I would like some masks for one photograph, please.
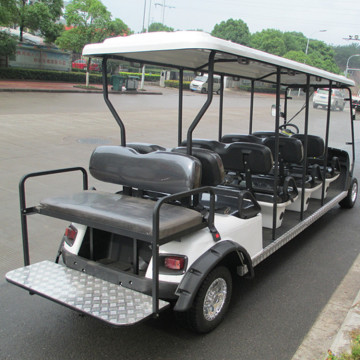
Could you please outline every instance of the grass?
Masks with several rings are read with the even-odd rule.
[[[345,353],[341,354],[338,356],[334,354],[333,354],[331,350],[328,350],[328,355],[326,359],[327,360],[360,360],[360,329],[356,329],[358,330],[355,330],[350,333],[351,341],[352,345],[351,346],[351,353],[349,354]]]

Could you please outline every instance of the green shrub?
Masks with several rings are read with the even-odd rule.
[[[85,83],[86,79],[86,74],[78,72],[66,72],[60,71],[42,70],[32,69],[10,68],[0,68],[0,79],[23,80],[50,81],[66,82],[77,83]],[[100,74],[95,74],[91,73],[89,81],[94,84],[102,84],[102,78]]]
[[[166,80],[165,82],[165,86],[168,87],[179,88],[179,81],[177,80]],[[190,81],[184,81],[183,84],[183,89],[186,90],[190,90]]]
[[[156,82],[160,80],[160,75],[158,74],[153,74],[145,73],[145,81],[154,82]],[[141,79],[142,75],[142,73],[128,72],[119,72],[119,75],[126,77],[131,76],[135,76]]]
[[[0,79],[15,80],[26,80],[49,81],[65,82],[76,83],[86,83],[86,72],[81,70],[73,69],[76,71],[67,72],[63,71],[41,70],[35,69],[13,68],[9,67],[7,68],[0,68]],[[92,72],[89,79],[90,83],[95,84],[102,84],[102,77],[101,73],[96,73]],[[145,81],[150,81],[154,82],[159,81],[161,75],[155,74],[145,74]],[[120,72],[120,76],[121,75],[125,77],[132,76],[137,76],[141,78],[141,73]],[[108,78],[110,84],[111,75],[109,73]]]

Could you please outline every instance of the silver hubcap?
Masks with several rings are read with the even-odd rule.
[[[354,182],[352,188],[351,197],[351,201],[354,203],[356,200],[358,189],[357,184],[358,183]]]
[[[208,289],[204,299],[203,313],[206,320],[210,321],[214,320],[221,311],[225,303],[227,295],[227,284],[225,280],[221,278],[217,278],[219,279],[214,280]]]

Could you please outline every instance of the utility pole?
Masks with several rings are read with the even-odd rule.
[[[162,8],[162,23],[164,26],[165,12],[165,8],[175,8],[174,6],[170,6],[166,5],[166,1],[164,0],[163,1],[162,5],[161,3],[155,3],[155,6],[161,6]]]

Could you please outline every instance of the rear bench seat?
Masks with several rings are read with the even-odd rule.
[[[161,206],[158,234],[154,234],[154,218],[155,206],[159,203],[151,200],[119,193],[115,194],[97,191],[87,190],[70,195],[48,198],[40,202],[37,211],[42,214],[86,225],[92,227],[144,240],[151,241],[155,235],[161,243],[170,238],[183,232],[192,231],[207,226],[202,214],[195,210],[181,206],[166,203]],[[190,191],[199,187],[201,178],[201,163],[195,158],[184,154],[159,151],[144,154],[140,154],[133,149],[119,146],[101,146],[96,149],[91,156],[89,168],[91,174],[99,180],[134,188],[169,194],[173,194]]]

